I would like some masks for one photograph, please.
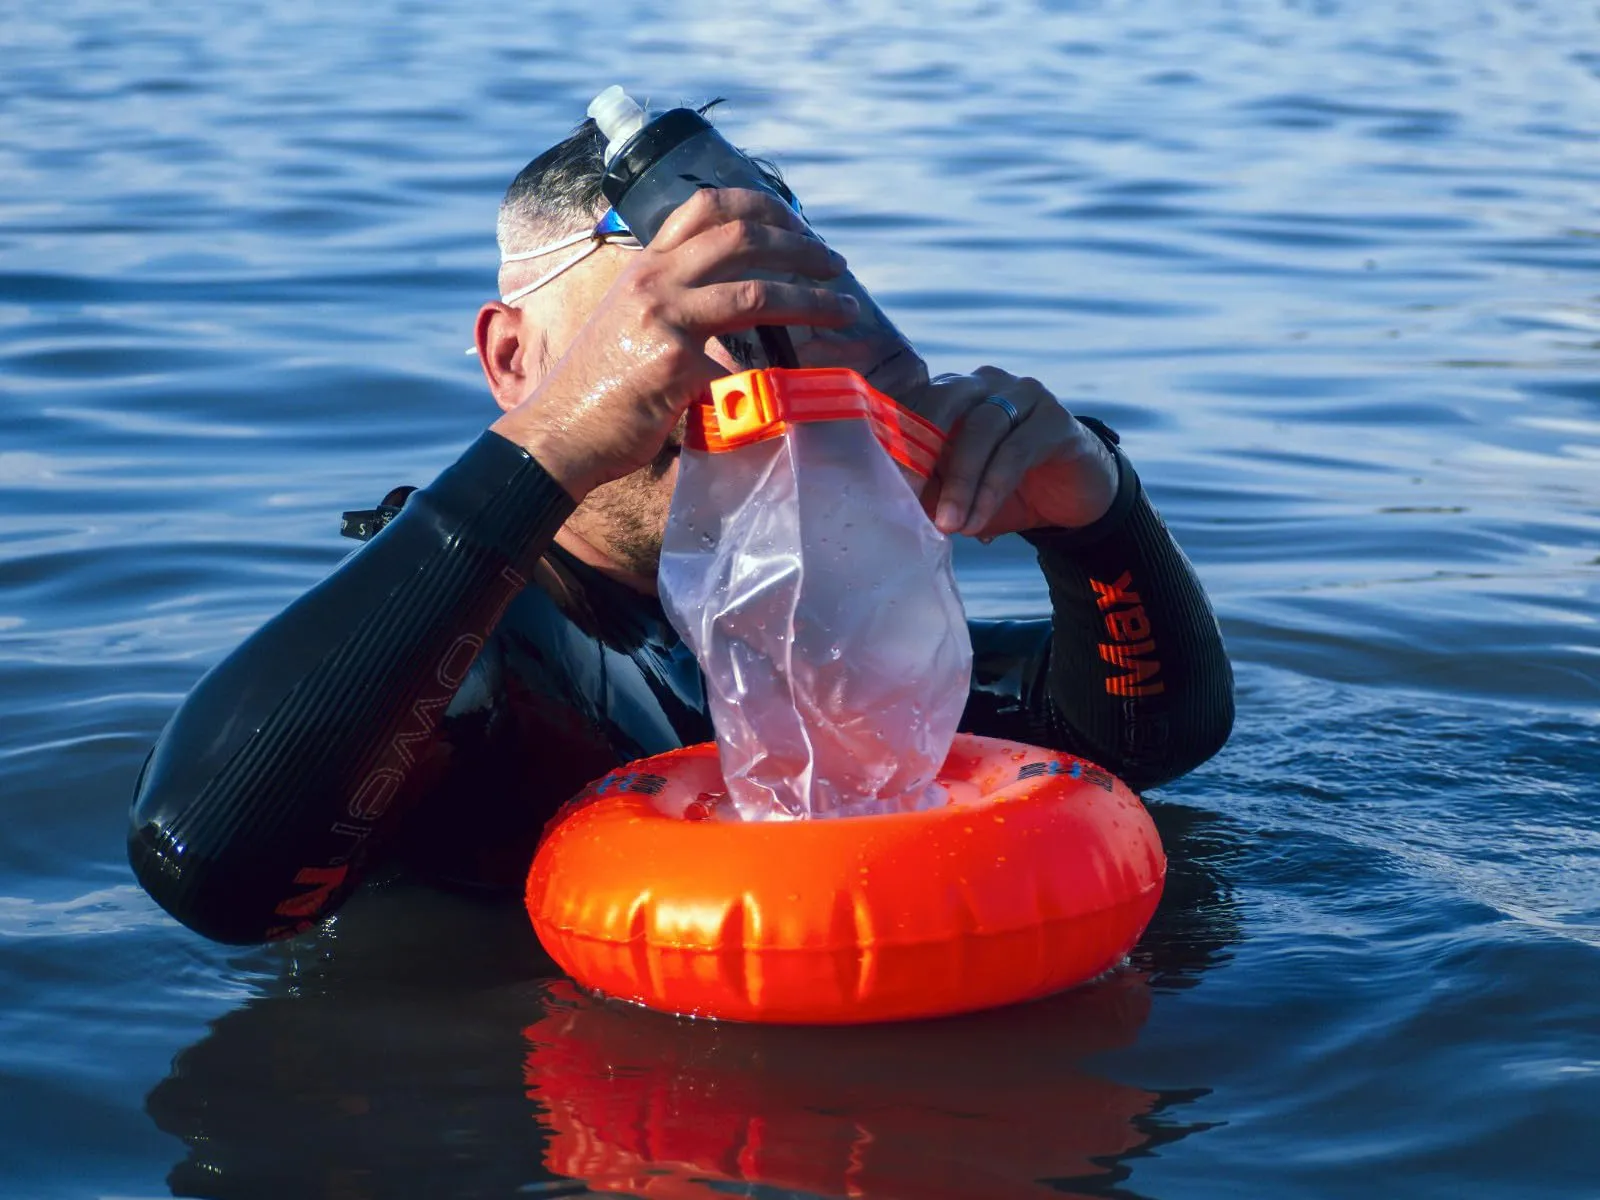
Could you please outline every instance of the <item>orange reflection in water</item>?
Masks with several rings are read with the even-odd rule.
[[[1088,1055],[1132,1044],[1150,1009],[1150,992],[1141,973],[1125,971],[1094,985],[1030,1005],[955,1019],[861,1028],[762,1027],[681,1020],[590,1000],[565,980],[549,988],[548,1016],[526,1029],[525,1079],[540,1122],[550,1133],[544,1164],[553,1173],[581,1180],[595,1191],[628,1193],[658,1200],[726,1200],[710,1183],[752,1183],[830,1196],[967,1200],[1063,1196],[1061,1181],[1107,1179],[1115,1160],[1152,1138],[1140,1122],[1162,1102],[1157,1094],[1090,1074],[1077,1065]]]

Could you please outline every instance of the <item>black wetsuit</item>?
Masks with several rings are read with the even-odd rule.
[[[207,937],[240,944],[289,936],[332,912],[377,862],[400,863],[434,876],[509,887],[520,886],[543,825],[566,797],[622,762],[713,737],[698,666],[658,604],[582,565],[552,543],[574,503],[528,454],[494,433],[485,433],[429,487],[411,494],[380,534],[250,638],[199,682],[166,727],[136,784],[129,855],[138,880],[169,913]],[[1051,746],[1090,758],[1141,789],[1179,776],[1216,752],[1233,725],[1232,676],[1213,615],[1195,576],[1118,450],[1121,481],[1111,511],[1087,529],[1029,531],[1051,592],[1053,619],[971,623],[975,667],[963,730]],[[1086,422],[1111,445],[1116,437],[1096,422]]]

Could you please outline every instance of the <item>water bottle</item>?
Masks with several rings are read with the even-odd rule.
[[[754,162],[724,139],[703,116],[687,108],[675,108],[652,118],[617,85],[597,95],[588,110],[608,142],[602,192],[640,242],[649,244],[671,213],[701,188],[746,187],[782,197]],[[855,277],[848,272],[820,284],[855,297],[861,314],[851,326],[837,331],[796,327],[727,335],[720,339],[742,369],[773,367],[848,367],[858,372],[874,389],[897,399],[908,398],[929,381],[926,364],[877,306]]]

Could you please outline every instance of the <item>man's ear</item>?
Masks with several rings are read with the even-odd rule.
[[[475,341],[479,359],[493,397],[502,410],[509,411],[521,403],[539,382],[536,373],[545,356],[523,344],[528,337],[547,338],[543,330],[533,328],[523,311],[498,301],[492,301],[483,305],[476,317]]]

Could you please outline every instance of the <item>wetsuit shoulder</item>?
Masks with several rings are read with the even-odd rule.
[[[489,634],[574,506],[571,500],[528,454],[493,433],[485,433],[429,487],[412,496],[386,530],[249,638],[198,683],[165,728],[136,787],[129,840],[130,863],[147,892],[179,920],[218,941],[249,942],[293,933],[328,912],[356,885],[375,845],[392,826],[410,777]]]

